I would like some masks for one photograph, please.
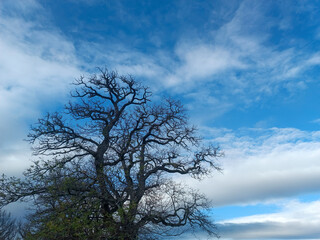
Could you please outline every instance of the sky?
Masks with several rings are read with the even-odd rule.
[[[8,175],[21,176],[22,171],[30,165],[31,153],[30,146],[24,140],[29,132],[29,126],[46,113],[60,108],[67,101],[72,82],[81,75],[88,76],[100,67],[116,70],[121,74],[130,74],[150,87],[155,99],[166,96],[180,100],[186,107],[192,123],[197,125],[206,142],[219,145],[226,155],[217,162],[223,169],[222,173],[215,173],[204,181],[185,180],[191,185],[207,195],[212,202],[211,216],[217,225],[222,240],[252,239],[256,240],[305,239],[320,239],[320,80],[320,1],[315,0],[247,1],[227,0],[140,0],[0,0],[0,172]],[[199,239],[206,239],[199,233]]]

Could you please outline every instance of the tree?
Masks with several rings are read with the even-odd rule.
[[[6,212],[7,211],[1,211],[0,209],[0,240],[12,240],[16,239],[17,227],[16,222],[15,220],[11,218],[11,214]]]
[[[214,146],[202,146],[195,127],[189,125],[187,117],[181,103],[168,98],[159,104],[151,104],[151,92],[129,76],[120,76],[116,73],[100,69],[100,74],[91,76],[87,79],[82,77],[75,81],[75,90],[71,93],[72,99],[61,113],[48,114],[32,127],[28,139],[33,146],[34,154],[41,157],[24,173],[25,179],[2,177],[1,182],[0,204],[5,205],[14,201],[33,199],[37,210],[30,223],[28,237],[32,239],[79,239],[153,239],[163,235],[178,235],[187,228],[195,229],[200,228],[206,231],[209,235],[216,236],[214,227],[204,210],[209,207],[208,202],[203,195],[172,180],[182,175],[190,175],[195,178],[202,178],[214,169],[219,170],[214,161],[221,154]]]

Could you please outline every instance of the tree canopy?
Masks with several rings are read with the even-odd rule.
[[[211,236],[216,236],[215,227],[206,214],[205,210],[210,207],[205,196],[176,181],[182,175],[189,175],[194,178],[202,178],[214,170],[220,170],[214,160],[221,155],[217,147],[203,145],[195,127],[190,125],[183,107],[177,100],[165,99],[158,103],[151,103],[151,92],[130,76],[123,76],[101,69],[99,74],[94,74],[87,78],[81,77],[75,82],[75,89],[71,94],[71,99],[63,111],[48,114],[33,125],[28,138],[33,147],[34,154],[39,156],[31,167],[25,171],[24,178],[2,176],[1,183],[0,202],[1,206],[20,200],[33,201],[36,207],[36,211],[25,226],[25,239],[107,239],[111,240],[130,239],[155,239],[162,236],[181,234],[185,229],[204,230]]]

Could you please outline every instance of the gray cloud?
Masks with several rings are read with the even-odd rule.
[[[285,223],[269,222],[264,223],[254,223],[232,224],[226,224],[218,225],[220,233],[221,239],[229,238],[234,239],[295,239],[316,239],[320,234],[319,225],[314,223],[302,223],[298,222],[294,223]]]
[[[306,132],[295,129],[281,129],[275,128],[267,130],[259,129],[242,129],[242,133],[226,130],[211,130],[209,128],[205,130],[207,136],[216,136],[218,137],[207,142],[219,143],[224,150],[226,155],[223,159],[219,159],[220,164],[224,170],[221,174],[215,173],[212,177],[199,182],[194,180],[188,179],[190,184],[207,194],[216,206],[239,204],[250,204],[280,198],[293,196],[300,194],[320,191],[319,180],[320,182],[320,166],[319,162],[320,154],[320,132]]]
[[[279,212],[267,214],[256,215],[245,217],[232,219],[221,222],[218,225],[222,239],[226,238],[235,239],[316,239],[320,234],[319,224],[320,222],[319,201],[309,202],[304,203],[297,201],[286,201],[281,204],[282,208]]]

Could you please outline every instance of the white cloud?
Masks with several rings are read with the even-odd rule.
[[[310,53],[297,45],[288,43],[281,46],[271,42],[274,34],[271,30],[279,28],[279,31],[286,31],[280,29],[279,18],[274,18],[268,14],[272,4],[261,2],[243,1],[230,19],[217,29],[213,30],[203,39],[195,37],[184,38],[179,41],[175,48],[174,57],[176,64],[169,64],[170,73],[166,75],[166,85],[181,93],[191,92],[198,88],[207,86],[210,90],[210,94],[218,98],[222,102],[220,93],[228,97],[228,104],[244,106],[261,101],[265,96],[269,97],[277,94],[283,88],[293,93],[307,88],[309,79],[307,73],[313,66],[318,65],[318,54]],[[290,15],[284,15],[282,21],[289,21]]]
[[[226,220],[218,223],[222,239],[226,238],[237,239],[316,239],[320,234],[319,223],[320,225],[320,201],[306,202],[300,202],[296,200],[291,202],[282,203],[282,208],[279,212],[267,214],[255,215],[244,217]]]
[[[317,119],[313,120],[312,119],[311,123],[320,124],[320,118]]]
[[[31,122],[35,122],[43,107],[49,110],[51,106],[65,98],[69,90],[69,83],[80,74],[73,44],[57,31],[53,28],[50,30],[42,26],[40,22],[30,20],[30,15],[35,14],[35,10],[42,7],[34,1],[17,1],[13,3],[12,1],[3,1],[0,6],[0,113],[1,117],[0,122],[0,130],[1,134],[0,139],[0,169],[10,174],[19,173],[28,163],[27,158],[30,151],[26,143],[20,141],[26,137],[28,126]],[[21,11],[21,16],[14,14],[14,9]]]
[[[138,80],[148,80],[148,86],[151,86],[154,92],[163,89],[165,85],[166,77],[169,73],[171,67],[175,64],[166,51],[161,51],[151,54],[144,53],[120,44],[116,44],[112,43],[106,44],[81,42],[79,49],[79,53],[83,59],[87,62],[88,69],[92,69],[98,66],[102,67],[105,66],[111,70],[115,70],[124,75],[129,74],[136,78]]]
[[[148,79],[147,85],[151,85],[153,92],[166,91],[170,93],[183,95],[193,100],[195,94],[203,95],[216,102],[215,106],[219,106],[218,114],[211,114],[212,119],[236,107],[245,107],[277,94],[283,89],[288,90],[289,97],[295,93],[308,87],[308,76],[303,74],[317,64],[317,54],[311,55],[294,44],[286,44],[278,45],[272,42],[273,34],[272,29],[278,29],[285,32],[287,28],[279,26],[279,17],[268,16],[272,4],[262,2],[242,1],[237,10],[231,14],[229,8],[217,13],[212,13],[214,20],[228,13],[224,23],[216,29],[208,30],[203,37],[181,35],[172,51],[158,48],[146,53],[119,43],[111,42],[107,44],[83,42],[79,50],[80,55],[93,67],[106,65],[111,69],[115,69],[124,74],[130,73],[138,79]],[[216,110],[205,100],[199,103],[211,112]],[[290,26],[290,17],[287,13],[280,21]]]
[[[195,45],[191,44],[179,44],[176,48],[176,55],[180,62],[180,66],[174,70],[174,74],[172,76],[168,76],[167,82],[168,86],[173,86],[187,83],[196,79],[204,80],[204,78],[208,78],[213,75],[220,73],[229,69],[244,68],[245,66],[238,58],[238,56],[230,51],[221,47],[216,47],[212,45],[204,44]]]
[[[205,129],[206,136],[218,136],[208,142],[220,143],[221,148],[225,151],[226,156],[219,161],[223,169],[222,174],[216,173],[212,177],[199,182],[191,180],[191,184],[205,193],[212,199],[214,206],[220,206],[238,204],[250,204],[280,198],[294,196],[297,194],[320,191],[319,180],[320,182],[320,132],[312,132],[302,131],[295,129],[283,129],[274,128],[270,129],[240,129],[237,134],[229,130],[215,130]]]
[[[22,176],[23,171],[28,167],[29,167],[31,163],[30,159],[31,159],[30,147],[27,143],[20,140],[14,139],[17,140],[13,143],[9,144],[6,146],[1,146],[0,160],[0,164],[1,174],[5,173],[6,175],[11,176]]]
[[[0,8],[1,10],[5,10],[6,14],[17,16],[29,16],[33,14],[35,9],[41,9],[41,5],[36,1],[38,0],[17,0],[13,1],[9,0],[2,0],[0,3]]]

